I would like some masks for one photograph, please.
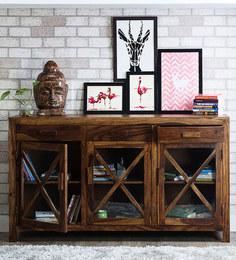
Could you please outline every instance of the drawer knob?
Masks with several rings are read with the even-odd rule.
[[[201,136],[200,132],[183,132],[181,136],[183,138],[200,138]]]

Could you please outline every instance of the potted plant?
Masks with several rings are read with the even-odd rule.
[[[11,92],[13,98],[19,102],[21,108],[20,113],[20,115],[25,116],[29,116],[33,114],[32,103],[32,90],[28,88],[25,87],[21,87],[14,92],[13,93],[9,90],[4,92],[0,95],[0,102],[1,102],[5,100],[11,96]]]

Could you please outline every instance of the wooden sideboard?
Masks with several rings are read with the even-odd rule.
[[[32,117],[14,117],[9,119],[9,237],[10,241],[19,240],[21,231],[54,231],[59,232],[82,231],[222,231],[222,241],[228,242],[230,238],[229,221],[229,117],[205,117],[189,115],[170,115],[92,116]]]

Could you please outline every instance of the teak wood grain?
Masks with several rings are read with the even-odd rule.
[[[207,117],[188,115],[132,115],[128,116],[116,115],[89,116],[29,117],[14,117],[9,119],[9,241],[18,241],[20,233],[26,230],[67,232],[74,231],[222,231],[222,241],[228,242],[230,238],[229,205],[229,117]],[[45,150],[57,152],[59,160],[60,176],[58,181],[42,181],[34,174],[37,181],[33,184],[25,182],[21,161],[23,156],[34,173],[33,167],[21,151],[32,148],[40,152]],[[95,219],[96,212],[103,207],[118,187],[126,198],[141,214],[140,218]],[[174,208],[180,199],[184,197],[189,189],[193,191],[201,202],[212,214],[212,218],[191,219],[183,218],[171,218],[167,216],[167,212]],[[212,149],[212,153],[205,159],[190,179],[185,171],[178,162],[168,151],[168,149],[196,149]],[[99,153],[99,149],[138,149],[139,153],[135,156],[123,175],[118,180],[113,174],[109,167],[105,157]],[[31,212],[37,192],[41,192],[45,200],[58,219],[58,223],[46,223],[28,218],[26,213]],[[106,186],[107,191],[96,206],[92,205],[91,200],[95,195],[95,185],[93,181],[93,165],[95,159],[105,167],[112,180],[103,183],[95,184],[98,190]],[[81,193],[81,211],[79,223],[75,224],[68,223],[67,217],[68,203],[72,193]],[[214,158],[217,175],[215,182],[197,183],[196,179],[200,171]],[[165,170],[167,159],[184,178],[183,182],[165,182]],[[73,163],[78,165],[74,174],[74,179],[68,181],[67,177],[71,156],[77,158],[77,154],[70,154],[70,145],[78,146],[80,151],[79,160],[75,159]],[[125,179],[140,161],[143,160],[143,180],[129,180]],[[210,188],[215,184],[215,207],[210,203],[200,188],[206,186]],[[56,208],[47,193],[47,189],[58,189],[60,207]],[[139,203],[135,195],[130,190],[130,184],[143,190],[143,206]],[[170,204],[166,205],[166,196],[165,191],[167,184],[176,195]],[[54,165],[54,163],[45,175],[47,180]],[[28,191],[24,192],[25,184]],[[29,202],[25,206],[24,201]]]

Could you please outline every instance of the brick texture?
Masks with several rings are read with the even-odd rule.
[[[59,65],[66,78],[69,85],[68,102],[66,108],[69,113],[82,113],[83,105],[83,81],[99,81],[113,80],[112,57],[112,16],[135,15],[150,15],[158,17],[158,48],[203,48],[203,88],[206,93],[223,93],[226,106],[226,112],[231,118],[231,141],[230,145],[231,157],[231,198],[236,199],[236,104],[236,92],[235,88],[236,82],[236,9],[219,9],[207,8],[203,9],[177,8],[152,8],[148,9],[142,8],[137,9],[125,8],[110,9],[104,8],[94,8],[90,9],[84,8],[54,8],[43,9],[37,8],[5,9],[1,8],[0,13],[0,93],[8,89],[17,89],[20,85],[29,87],[42,69],[43,64],[49,59],[54,59]],[[7,179],[8,167],[7,161],[8,157],[7,147],[8,131],[8,124],[7,117],[18,114],[19,104],[14,100],[10,99],[0,103],[0,207],[0,231],[7,231],[8,217],[7,193],[8,189]],[[232,200],[231,205],[231,216],[236,212],[236,204]],[[236,219],[232,218],[232,230],[236,231]]]

